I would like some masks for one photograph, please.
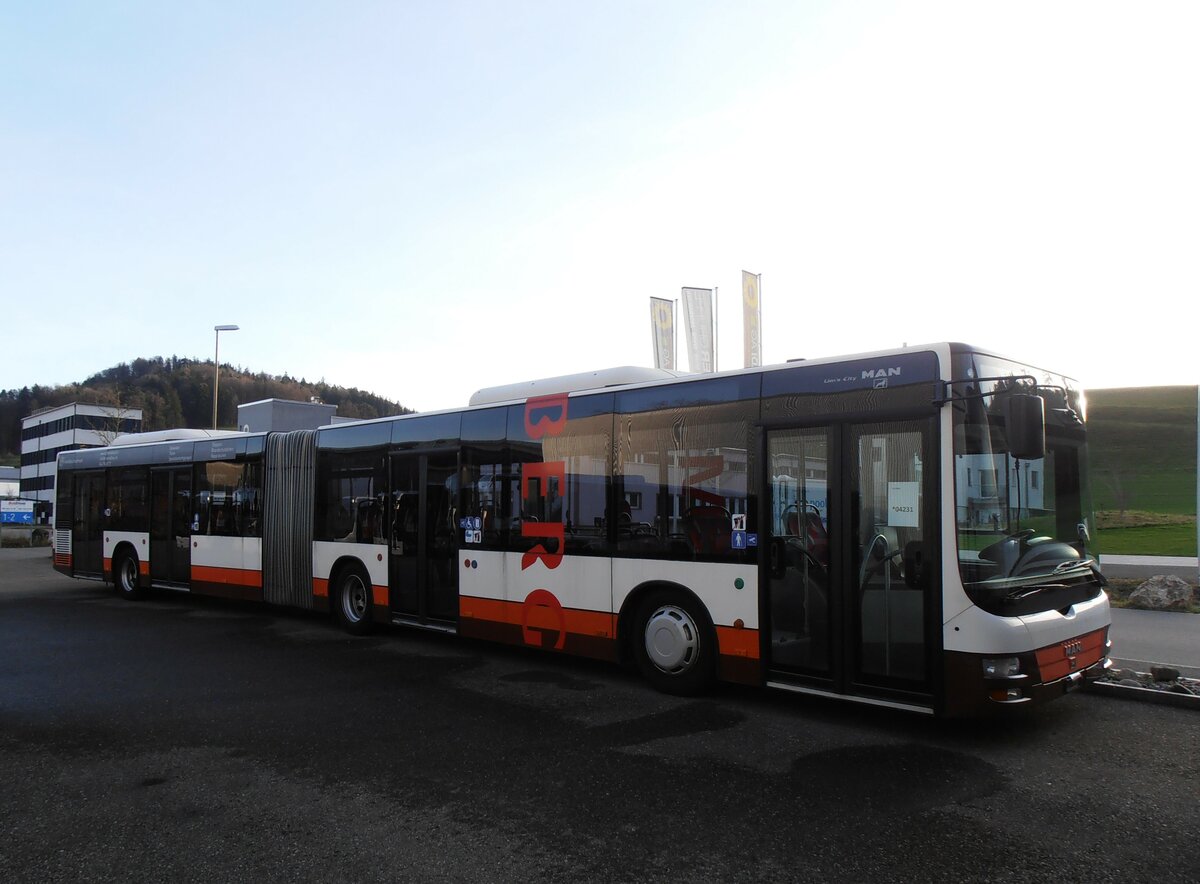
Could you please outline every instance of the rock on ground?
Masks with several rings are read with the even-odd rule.
[[[1128,598],[1131,603],[1147,609],[1169,611],[1186,611],[1192,602],[1193,592],[1191,585],[1177,576],[1169,575],[1155,575],[1140,585]]]

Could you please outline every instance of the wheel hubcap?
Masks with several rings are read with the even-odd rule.
[[[345,583],[342,595],[343,608],[348,619],[353,622],[357,622],[363,619],[366,614],[369,605],[366,589],[360,578],[352,576]]]
[[[132,592],[136,587],[137,577],[136,564],[130,559],[126,559],[122,562],[121,571],[121,581],[123,590],[127,592]]]
[[[645,631],[645,650],[650,661],[659,669],[668,673],[682,673],[695,663],[699,648],[698,628],[686,611],[675,606],[668,605],[658,608],[648,619]]]

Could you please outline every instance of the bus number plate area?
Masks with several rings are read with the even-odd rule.
[[[1100,629],[1072,639],[1054,644],[1037,650],[1036,655],[1041,681],[1047,683],[1067,677],[1073,673],[1085,669],[1099,661],[1103,657],[1106,629]]]

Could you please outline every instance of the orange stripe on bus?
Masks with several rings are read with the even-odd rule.
[[[564,609],[568,632],[607,638],[615,638],[617,617],[609,613]]]
[[[208,583],[225,584],[250,587],[262,587],[262,576],[261,571],[194,565],[191,568],[191,580]]]
[[[465,596],[460,596],[459,601],[460,617],[501,622],[509,622],[508,609],[512,603],[499,600]]]
[[[138,564],[139,573],[143,576],[147,576],[150,572],[149,567],[149,562],[145,560],[139,559]],[[112,569],[112,558],[106,557],[103,560],[103,570],[109,573]],[[56,564],[58,563],[56,557]]]
[[[616,616],[610,613],[567,608],[563,607],[556,608],[539,600],[546,597],[531,593],[527,601],[523,603],[467,596],[459,596],[460,617],[506,623],[536,629],[561,629],[569,633],[606,638],[614,638],[616,630]]]
[[[460,618],[511,624],[534,630],[560,630],[573,634],[612,639],[616,636],[617,616],[609,613],[555,607],[544,602],[547,597],[532,592],[525,603],[466,596],[459,596]],[[719,655],[757,661],[761,658],[759,630],[719,626],[717,632]]]
[[[721,626],[716,626],[718,641],[719,653],[723,655],[743,657],[751,659],[760,659],[760,636],[758,630]]]
[[[376,585],[372,584],[372,601],[375,606],[383,607],[387,607],[390,601],[389,594],[389,590],[387,586]],[[322,578],[313,578],[313,597],[328,598],[330,593],[330,580]]]

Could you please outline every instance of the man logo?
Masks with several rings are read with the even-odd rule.
[[[862,370],[862,380],[869,380],[873,381],[873,389],[887,389],[890,377],[899,377],[901,374],[901,367],[885,367],[887,368],[867,369]]]
[[[886,379],[892,377],[899,377],[902,371],[900,367],[887,367],[889,368],[867,369],[862,370],[862,380],[875,379]]]

